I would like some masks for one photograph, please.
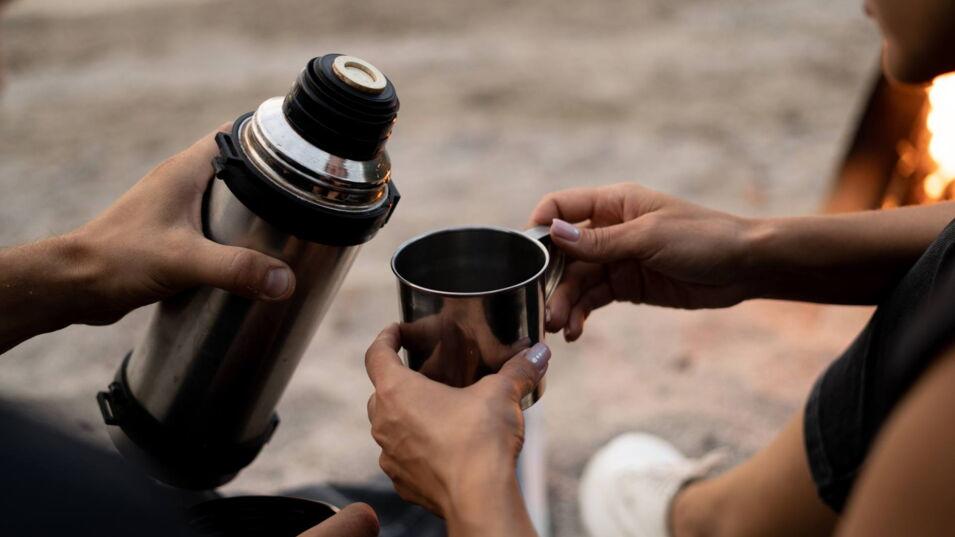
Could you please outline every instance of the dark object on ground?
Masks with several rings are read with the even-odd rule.
[[[0,535],[6,537],[115,536],[160,537],[195,536],[187,528],[181,515],[183,499],[168,489],[161,487],[117,456],[82,442],[22,414],[10,404],[0,402],[0,430],[3,440],[0,444]]]

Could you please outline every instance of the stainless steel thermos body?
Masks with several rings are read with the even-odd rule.
[[[563,273],[564,256],[550,241],[548,227],[540,227],[521,232],[497,227],[463,227],[439,230],[413,238],[399,247],[392,259],[392,269],[398,280],[403,358],[405,365],[433,379],[455,387],[471,385],[487,374],[496,372],[514,355],[544,338],[545,304]],[[544,378],[522,402],[523,408],[528,408],[542,396],[545,386]]]
[[[257,455],[277,425],[276,405],[359,250],[387,222],[400,196],[391,180],[391,164],[383,147],[397,115],[398,101],[392,84],[373,66],[357,58],[333,54],[311,59],[286,97],[271,98],[235,122],[231,132],[217,135],[220,154],[214,161],[216,173],[204,199],[204,233],[215,242],[258,250],[285,261],[296,275],[296,290],[289,300],[278,302],[256,301],[208,287],[196,288],[159,303],[144,337],[123,362],[112,385],[97,397],[115,444],[124,455],[136,459],[161,481],[184,488],[207,489],[228,481]]]
[[[278,399],[361,246],[330,246],[303,240],[276,229],[243,205],[220,180],[210,187],[208,218],[209,237],[219,243],[252,248],[285,260],[295,273],[297,286],[292,298],[282,302],[266,302],[247,299],[221,290],[205,287],[188,292],[161,303],[154,314],[145,336],[133,351],[126,370],[129,387],[139,402],[158,420],[169,426],[200,420],[238,442],[250,441],[267,429]],[[195,386],[191,390],[180,379],[186,379]]]

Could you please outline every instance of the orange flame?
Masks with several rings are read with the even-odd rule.
[[[923,183],[923,190],[928,197],[933,200],[943,199],[951,183],[955,182],[955,73],[937,77],[928,91],[929,109],[926,125],[930,139],[928,147],[928,152],[934,164],[934,169],[925,179]]]

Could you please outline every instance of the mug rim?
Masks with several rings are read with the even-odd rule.
[[[545,273],[550,264],[550,255],[547,248],[541,242],[520,231],[499,226],[487,225],[471,225],[436,229],[412,237],[400,244],[393,254],[391,260],[391,270],[400,283],[421,292],[440,296],[453,297],[483,297],[503,293],[521,288],[538,279]],[[518,236],[534,244],[543,254],[543,262],[541,268],[531,276],[520,282],[504,287],[483,291],[462,292],[444,291],[429,288],[412,282],[400,274],[396,266],[396,261],[399,255],[408,247],[414,243],[440,233],[457,232],[462,231],[496,231]]]

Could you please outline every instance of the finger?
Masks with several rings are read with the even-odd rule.
[[[299,535],[299,537],[374,537],[378,535],[380,530],[378,518],[374,511],[369,505],[362,503],[354,503],[347,506],[327,520]]]
[[[545,324],[547,329],[552,332],[557,332],[566,326],[573,306],[585,292],[599,283],[604,278],[604,270],[601,265],[575,261],[569,264],[560,283],[547,303],[548,313]]]
[[[400,346],[400,335],[397,323],[393,323],[384,329],[366,351],[365,362],[366,370],[371,381],[376,388],[387,379],[392,378],[410,373],[410,370],[402,365],[397,353]]]
[[[167,263],[165,269],[169,279],[179,288],[186,288],[203,285],[208,285],[249,298],[274,301],[287,299],[295,290],[295,277],[292,271],[284,262],[252,249],[222,245],[210,240],[197,236],[194,241],[189,242],[181,253]]]
[[[550,235],[554,242],[568,255],[576,259],[598,263],[606,263],[626,259],[642,258],[643,253],[639,249],[640,241],[634,225],[635,221],[601,227],[588,228],[574,225],[562,219],[555,219],[551,222]]]
[[[231,131],[233,124],[232,122],[226,122],[219,126],[217,130],[203,137],[186,150],[190,157],[188,161],[190,169],[185,171],[188,177],[192,178],[197,186],[201,191],[205,191],[213,174],[212,160],[219,154],[219,149],[216,140],[216,136],[221,132],[227,133]]]
[[[434,314],[416,320],[412,322],[400,323],[399,328],[400,340],[403,347],[413,353],[418,354],[427,354],[437,345],[441,338],[442,316]]]
[[[149,174],[153,176],[167,178],[171,180],[189,183],[194,187],[201,191],[205,190],[213,174],[212,160],[219,152],[215,139],[216,135],[220,132],[230,131],[232,126],[231,122],[220,125],[216,131],[207,134],[198,140],[189,147],[160,164],[156,171],[162,168],[164,173],[158,174]]]
[[[584,324],[590,313],[594,310],[613,302],[613,294],[610,287],[607,283],[603,283],[596,286],[584,293],[572,309],[567,326],[564,331],[564,337],[566,341],[571,342],[575,341],[579,338],[583,331]]]
[[[507,351],[511,357],[512,356],[526,349],[528,349],[531,345],[531,339],[526,336],[520,338],[516,341],[507,346]]]
[[[518,403],[527,395],[533,391],[540,381],[551,357],[551,350],[542,342],[538,342],[529,349],[516,355],[506,362],[495,376],[500,380],[506,394],[513,402]]]
[[[586,187],[569,189],[548,194],[543,198],[532,212],[530,219],[530,225],[549,225],[553,219],[557,218],[573,222],[580,222],[592,218],[598,205],[598,200],[603,196],[601,188]]]

